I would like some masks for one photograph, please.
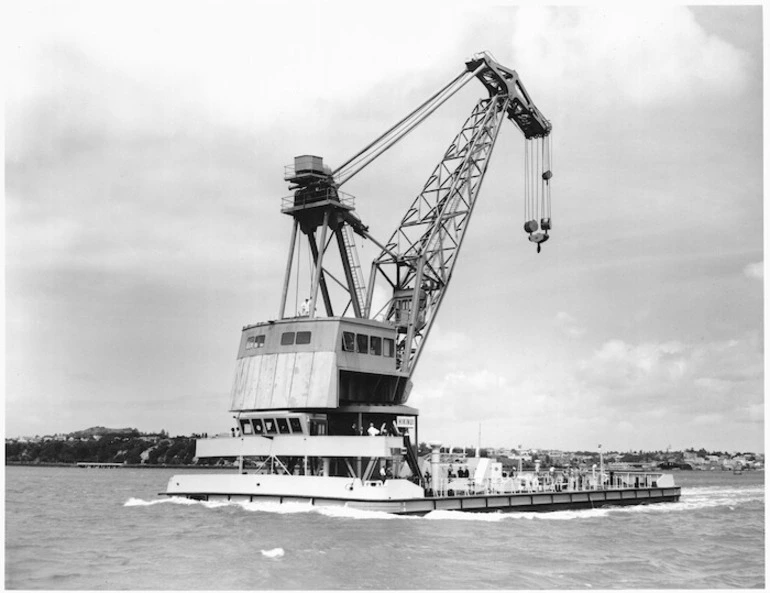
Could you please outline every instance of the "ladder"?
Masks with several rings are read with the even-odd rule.
[[[343,224],[342,235],[348,262],[350,266],[351,277],[356,297],[360,307],[363,307],[366,299],[366,289],[363,274],[355,245],[355,239],[353,229],[347,224]]]

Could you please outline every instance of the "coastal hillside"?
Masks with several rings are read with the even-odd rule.
[[[98,426],[70,433],[29,437],[5,438],[6,464],[74,464],[79,462],[124,464],[134,466],[157,466],[188,465],[204,466],[233,465],[234,458],[212,458],[196,459],[195,454],[195,439],[209,435],[171,436],[165,431],[146,433],[134,428],[109,428]],[[710,470],[763,469],[765,455],[749,452],[725,452],[691,448],[684,451],[665,451],[605,452],[602,459],[597,451],[562,451],[542,449],[517,450],[502,448],[481,449],[481,456],[493,458],[503,463],[505,472],[520,467],[524,469],[577,467],[588,469],[603,462],[607,470]],[[472,457],[475,453],[474,447],[462,448],[441,449],[445,457]],[[422,441],[417,447],[419,456],[427,456],[431,448]]]
[[[20,463],[29,464],[71,464],[79,462],[122,463],[133,465],[185,465],[196,464],[195,451],[195,438],[201,435],[170,437],[164,430],[159,433],[143,433],[134,428],[113,429],[102,427],[93,427],[85,430],[51,436],[14,439],[6,439],[5,448],[5,456],[6,464]],[[200,460],[208,465],[221,461],[217,459]]]

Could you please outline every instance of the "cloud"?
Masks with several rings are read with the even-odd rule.
[[[687,416],[691,413],[703,415],[718,414],[727,422],[732,411],[737,408],[753,406],[763,401],[763,359],[761,339],[755,331],[736,339],[693,344],[674,342],[630,344],[620,340],[611,340],[605,343],[588,358],[578,362],[576,376],[585,389],[594,391],[605,409],[618,416],[664,405],[669,412]]]
[[[280,117],[300,117],[312,124],[309,110],[329,101],[354,101],[385,80],[409,74],[417,75],[435,67],[447,53],[456,52],[459,39],[476,9],[457,5],[450,11],[436,10],[434,6],[410,4],[408,19],[402,11],[343,2],[322,4],[314,2],[287,3],[271,1],[255,3],[244,0],[235,0],[224,5],[211,1],[150,3],[141,0],[129,6],[76,0],[64,6],[54,2],[38,2],[12,13],[14,26],[9,28],[15,58],[20,52],[33,52],[49,42],[77,43],[86,53],[144,80],[162,92],[240,126],[266,125]],[[14,99],[26,101],[38,91],[34,79],[27,76],[25,68],[14,69]],[[121,111],[130,108],[127,101],[115,104]],[[178,26],[180,15],[184,15],[184,26]]]
[[[764,416],[762,343],[758,332],[752,332],[734,339],[697,343],[678,341],[632,343],[618,339],[608,340],[595,349],[592,354],[569,365],[527,364],[514,362],[497,372],[484,367],[468,371],[451,371],[431,387],[416,386],[412,404],[420,406],[425,416],[423,425],[432,435],[457,442],[472,442],[480,424],[489,442],[505,443],[512,439],[540,446],[573,448],[591,438],[603,438],[612,448],[638,448],[640,442],[662,447],[674,440],[681,446],[702,445],[725,448],[728,442],[745,439],[738,448],[756,448],[749,440],[758,438]],[[711,432],[711,427],[719,427],[719,433]],[[445,426],[456,427],[451,433]]]
[[[744,275],[750,278],[753,278],[761,280],[763,279],[763,262],[762,261],[758,262],[752,263],[746,265],[743,270]]]
[[[651,381],[677,381],[685,372],[688,362],[681,354],[683,346],[676,342],[670,342],[658,344],[648,343],[632,345],[616,339],[605,342],[595,353],[592,358],[578,363],[578,372],[584,380],[614,388],[623,388],[633,384],[638,385],[649,386]]]
[[[6,177],[9,269],[20,270],[90,269],[114,272],[168,275],[168,269],[191,268],[200,263],[212,273],[241,266],[243,261],[268,262],[284,249],[277,224],[253,239],[250,217],[275,211],[282,191],[279,175],[275,175],[275,201],[255,199],[259,194],[257,180],[271,147],[259,147],[245,133],[214,121],[186,105],[155,94],[146,84],[133,80],[129,74],[112,72],[70,45],[60,44],[41,50],[31,75],[39,92],[27,102],[10,105],[6,142]]]
[[[526,6],[519,9],[512,37],[517,66],[541,87],[541,81],[559,81],[562,96],[571,96],[591,110],[610,104],[630,102],[639,106],[655,106],[673,101],[690,100],[694,94],[716,94],[732,97],[739,96],[749,80],[749,59],[747,54],[715,36],[707,34],[696,21],[691,11],[683,6],[645,6],[638,4],[613,7],[576,7],[555,9],[536,6]]]
[[[582,337],[585,333],[585,328],[579,326],[576,319],[567,313],[565,312],[558,312],[554,320],[554,325],[569,338],[577,338]]]
[[[473,344],[469,337],[462,332],[451,330],[445,330],[443,325],[436,323],[433,328],[430,337],[430,350],[434,353],[439,355],[458,354],[473,348]]]

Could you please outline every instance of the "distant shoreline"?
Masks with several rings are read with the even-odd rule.
[[[45,467],[56,467],[78,469],[182,469],[205,470],[231,470],[235,468],[231,467],[213,466],[191,465],[178,464],[168,465],[156,464],[152,465],[144,464],[122,464],[112,465],[103,468],[95,467],[81,467],[74,463],[67,463],[45,462],[36,463],[32,462],[10,462],[6,461],[4,466]]]

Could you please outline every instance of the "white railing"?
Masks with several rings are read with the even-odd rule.
[[[438,478],[438,490],[434,492],[434,496],[450,496],[478,494],[511,494],[577,492],[604,490],[618,490],[657,487],[657,481],[661,473],[623,472],[612,472],[603,474],[603,480],[596,474],[575,475],[571,476],[558,474],[554,477],[549,474],[522,473],[511,477],[486,479],[480,482],[472,478]]]
[[[331,201],[338,202],[347,207],[354,208],[355,204],[355,197],[344,192],[330,188],[325,189],[303,196],[290,195],[281,198],[281,206],[282,210],[293,208],[299,206],[303,206],[327,200]]]

